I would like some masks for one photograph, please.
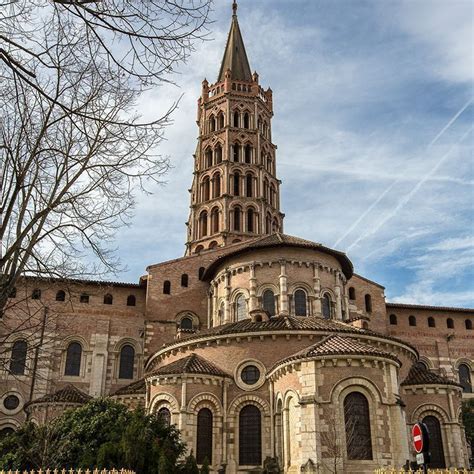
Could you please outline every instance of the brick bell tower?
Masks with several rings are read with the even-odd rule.
[[[259,84],[259,75],[251,72],[237,17],[237,5],[234,0],[231,26],[217,82],[211,85],[205,79],[202,84],[202,94],[198,102],[198,117],[199,135],[194,164],[194,177],[191,191],[191,202],[189,219],[187,223],[188,230],[186,255],[225,246],[275,232],[283,232],[283,215],[280,211],[279,181],[276,176],[276,147],[271,140],[271,121],[273,114],[272,89],[264,90]]]

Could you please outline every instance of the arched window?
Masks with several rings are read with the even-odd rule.
[[[213,163],[213,161],[212,150],[208,149],[207,149],[205,153],[205,168],[207,168],[212,167]]]
[[[270,205],[274,207],[275,205],[276,194],[276,190],[274,184],[271,184],[270,191]]]
[[[246,164],[250,164],[251,163],[252,153],[252,148],[248,143],[245,147],[244,156],[245,162]]]
[[[213,425],[213,416],[211,411],[207,408],[203,408],[198,412],[197,419],[197,434],[196,457],[196,462],[199,464],[203,464],[206,458],[209,464],[212,463]]]
[[[207,236],[208,232],[208,216],[207,211],[204,211],[200,214],[199,221],[200,238]]]
[[[213,241],[209,243],[208,249],[213,249],[217,247],[218,245],[217,241]]]
[[[246,303],[245,298],[243,294],[239,294],[236,299],[235,301],[235,305],[236,321],[240,321],[247,318]]]
[[[210,198],[210,181],[208,176],[207,176],[203,179],[202,184],[202,200],[204,201],[208,201]]]
[[[167,280],[163,282],[163,294],[171,294],[171,282]]]
[[[213,208],[211,212],[211,223],[212,233],[214,234],[219,232],[219,210],[216,206],[216,208]]]
[[[346,436],[347,457],[351,460],[372,460],[372,451],[371,432],[369,406],[367,399],[361,392],[352,392],[345,397],[344,402],[344,416]]]
[[[446,468],[445,462],[443,445],[440,422],[435,416],[426,416],[422,421],[427,427],[429,432],[430,446],[430,454],[431,452],[429,467],[432,468]]]
[[[233,115],[233,123],[234,127],[238,128],[239,126],[239,121],[240,123],[239,117],[240,119],[239,115],[240,115],[238,111],[235,111]]]
[[[222,148],[220,144],[215,148],[215,152],[216,164],[220,164],[222,161]]]
[[[447,328],[450,329],[454,329],[454,322],[452,318],[448,318],[447,321]]]
[[[188,274],[182,274],[181,277],[181,286],[184,287],[188,287],[189,281],[189,279]]]
[[[199,254],[203,249],[204,251],[204,249],[203,245],[198,245],[195,249],[194,253],[197,254]]]
[[[252,197],[253,195],[253,177],[251,174],[247,174],[246,177],[246,197]]]
[[[266,219],[266,232],[267,234],[271,234],[272,232],[272,218],[270,214],[267,214]]]
[[[330,319],[332,315],[332,303],[329,294],[325,293],[323,296],[322,301],[322,314],[325,319]]]
[[[351,300],[355,300],[356,298],[356,292],[354,287],[350,287],[349,290],[349,299]]]
[[[183,317],[180,322],[180,329],[185,330],[193,330],[193,322],[191,318],[186,316],[187,317]]]
[[[410,316],[409,317],[409,326],[415,326],[417,325],[416,318],[416,317],[412,315]]]
[[[136,299],[135,295],[129,295],[127,298],[127,306],[136,306]]]
[[[261,431],[261,414],[259,409],[253,405],[247,405],[240,411],[239,418],[239,465],[260,465],[262,460],[262,456],[261,452],[262,448]]]
[[[218,312],[218,324],[222,324],[224,323],[225,311],[225,303],[223,302],[221,302]]]
[[[236,171],[233,176],[233,195],[236,196],[240,196],[240,176],[239,172]]]
[[[216,173],[213,177],[213,198],[215,198],[220,197],[221,193],[221,178],[220,173]]]
[[[432,328],[436,327],[435,320],[433,317],[429,317],[427,323],[428,321],[428,327],[434,327]]]
[[[461,384],[464,393],[472,393],[472,386],[470,368],[466,365],[468,364],[460,364],[458,368],[459,378],[459,383]]]
[[[73,342],[69,344],[67,349],[66,356],[65,371],[64,375],[69,376],[79,376],[80,374],[81,363],[82,355],[82,347],[78,342]]]
[[[372,311],[372,304],[371,295],[367,294],[365,296],[365,309],[367,313],[371,313]]]
[[[17,340],[12,347],[9,372],[14,375],[24,375],[26,367],[27,349],[27,342],[23,340]]]
[[[64,302],[65,300],[66,295],[64,291],[63,290],[59,290],[56,294],[56,301]]]
[[[425,370],[429,370],[428,364],[424,361],[422,360],[420,360],[416,362],[415,366],[420,369]]]
[[[218,117],[218,124],[220,129],[224,128],[225,126],[225,117],[224,113],[221,112]]]
[[[233,145],[233,161],[237,163],[238,161],[239,163],[240,151],[240,145],[237,143]]]
[[[103,303],[107,305],[112,305],[113,303],[113,296],[111,294],[108,294],[104,295]]]
[[[274,233],[278,232],[278,222],[276,218],[275,218],[272,223],[272,232]]]
[[[472,321],[470,319],[466,319],[465,322],[465,328],[468,330],[472,330],[473,328]]]
[[[198,279],[201,280],[204,274],[205,270],[205,268],[204,267],[200,267],[198,271]]]
[[[265,178],[263,184],[263,195],[264,199],[269,200],[268,193],[269,195],[269,183],[267,178]]]
[[[243,124],[245,129],[249,129],[250,127],[250,116],[248,112],[245,112],[243,119],[244,117]]]
[[[390,321],[390,325],[397,325],[397,316],[395,314],[391,314],[389,317]]]
[[[158,418],[160,419],[164,426],[169,427],[171,424],[171,414],[169,409],[165,407],[163,407],[158,410]]]
[[[215,118],[212,114],[209,118],[209,128],[210,132],[214,132],[216,129],[216,123]]]
[[[275,303],[275,296],[273,291],[268,289],[263,292],[262,298],[263,302],[263,309],[268,312],[270,316],[274,316],[276,314]]]
[[[39,289],[34,289],[32,293],[32,294],[31,298],[35,300],[41,299],[41,290]]]
[[[16,431],[12,428],[10,427],[6,427],[1,429],[0,430],[0,441],[4,440],[7,436],[14,433]]]
[[[307,315],[307,311],[306,292],[300,289],[299,289],[295,291],[294,295],[295,315],[298,316],[305,316]]]
[[[126,345],[121,348],[120,354],[119,377],[119,379],[133,379],[134,368],[135,356],[135,352],[134,348],[130,345]]]
[[[240,207],[238,206],[236,206],[233,210],[233,214],[234,230],[237,231],[241,231],[241,213],[242,211]]]
[[[254,227],[254,216],[255,214],[253,208],[249,208],[247,211],[247,232],[252,232],[252,234],[255,230]]]

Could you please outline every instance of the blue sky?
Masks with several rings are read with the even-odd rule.
[[[412,303],[474,307],[474,243],[473,90],[474,56],[473,5],[471,1],[411,0],[344,1],[336,0],[239,0],[239,20],[252,69],[260,73],[260,83],[274,90],[273,140],[277,145],[277,172],[282,183],[282,211],[286,213],[285,233],[300,236],[347,252],[357,272],[386,286],[387,300]],[[139,106],[144,118],[155,118],[183,93],[179,108],[158,152],[170,157],[173,167],[163,185],[152,188],[153,195],[137,195],[135,218],[117,237],[118,254],[127,268],[118,278],[135,282],[148,265],[183,255],[194,153],[197,138],[196,103],[204,76],[212,83],[216,80],[230,22],[231,1],[216,0],[209,40],[198,46],[190,59],[174,76],[177,86],[167,85],[148,91]]]

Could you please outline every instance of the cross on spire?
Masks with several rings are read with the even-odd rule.
[[[236,16],[237,14],[237,10],[238,6],[236,0],[233,0],[233,4],[232,7],[233,11],[233,15]]]

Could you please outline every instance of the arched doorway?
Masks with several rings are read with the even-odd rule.
[[[434,416],[430,415],[422,419],[423,423],[427,426],[429,433],[429,445],[430,457],[429,468],[446,468],[444,453],[441,429],[440,423],[438,419]]]

